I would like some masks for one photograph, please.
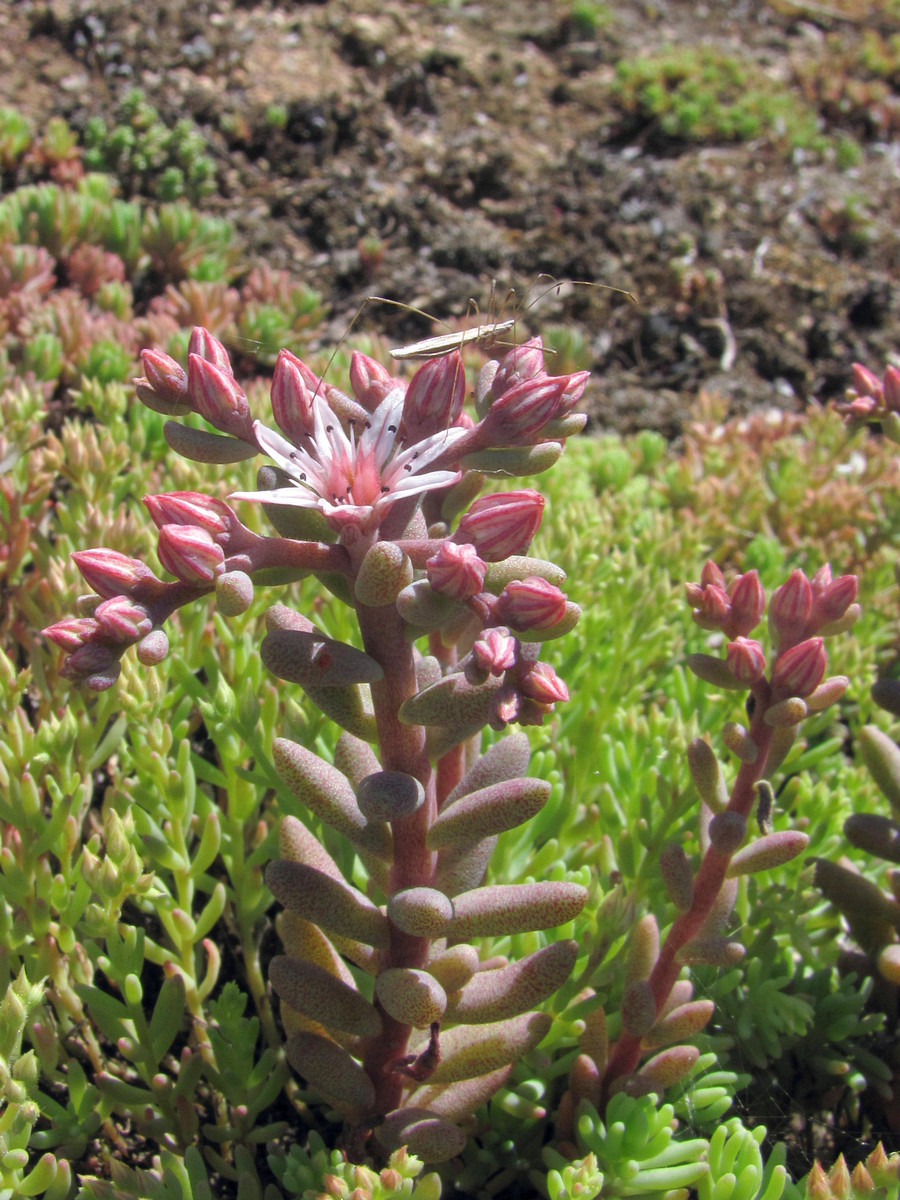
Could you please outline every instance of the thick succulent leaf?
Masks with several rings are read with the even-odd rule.
[[[582,909],[588,898],[588,890],[580,884],[563,881],[545,881],[527,884],[497,885],[474,889],[456,896],[453,902],[454,916],[444,935],[455,940],[464,941],[479,936],[496,936],[554,928],[574,918]]]
[[[190,460],[203,463],[224,464],[243,461],[259,453],[257,447],[241,440],[220,434],[214,434],[207,431],[185,426],[178,422],[167,421],[163,428],[164,437],[169,446],[178,454]]]
[[[400,967],[387,969],[379,974],[375,983],[375,993],[384,1010],[399,1023],[410,1025],[420,1029],[428,1028],[432,1023],[441,1019],[447,1004],[446,992],[439,982],[428,972],[424,970]]]
[[[286,954],[312,962],[321,967],[350,986],[355,986],[352,974],[332,943],[319,927],[288,908],[278,916],[277,929]]]
[[[325,1026],[367,1037],[380,1035],[382,1028],[381,1018],[375,1007],[356,991],[333,976],[323,968],[296,958],[284,955],[273,957],[269,969],[269,978],[276,992],[288,1005]]]
[[[453,897],[459,894],[477,888],[484,880],[489,862],[497,843],[497,836],[491,836],[475,845],[449,845],[439,852],[435,883],[449,896]]]
[[[378,759],[369,743],[345,731],[339,736],[334,753],[334,765],[348,780],[354,789],[364,777],[380,770]]]
[[[399,710],[400,720],[408,724],[419,724],[453,728],[477,721],[482,725],[487,722],[493,697],[503,683],[502,676],[490,676],[483,684],[471,685],[462,673],[456,673],[445,677],[436,684],[404,701]]]
[[[372,1111],[375,1105],[375,1090],[371,1080],[362,1067],[347,1051],[332,1041],[314,1033],[301,1032],[290,1037],[286,1044],[287,1058],[291,1065],[307,1082],[309,1086],[323,1093],[346,1113],[347,1108],[360,1112]]]
[[[507,1080],[513,1068],[511,1063],[486,1074],[446,1085],[434,1086],[430,1082],[412,1093],[409,1099],[409,1104],[426,1108],[450,1121],[463,1120],[468,1117],[478,1108],[492,1098]]]
[[[496,783],[463,796],[450,805],[445,805],[427,833],[426,844],[431,850],[453,843],[468,845],[522,824],[540,811],[549,799],[552,786],[547,781],[525,777]]]
[[[462,1152],[466,1142],[466,1135],[460,1128],[426,1109],[405,1107],[388,1114],[377,1130],[378,1139],[388,1152],[405,1145],[410,1154],[414,1154],[426,1164],[437,1163],[449,1160]]]
[[[714,1010],[714,1003],[710,1000],[699,999],[690,1001],[675,1008],[658,1019],[642,1040],[642,1049],[657,1049],[675,1042],[685,1041],[705,1026],[711,1018]]]
[[[421,782],[407,772],[378,770],[359,781],[356,790],[357,802],[366,819],[372,822],[390,822],[412,814],[424,803],[425,791]]]
[[[414,936],[431,937],[440,937],[453,917],[453,904],[444,893],[434,888],[417,887],[403,890],[390,898],[387,907],[388,917],[399,929]]]
[[[322,712],[344,730],[369,743],[376,743],[379,739],[370,688],[366,685],[356,685],[342,688],[309,686],[304,689],[307,696]]]
[[[457,1026],[440,1034],[441,1061],[428,1082],[435,1085],[481,1076],[515,1062],[532,1050],[549,1033],[553,1018],[548,1014],[531,1012],[501,1022],[475,1026]]]
[[[466,944],[460,944],[442,951],[428,960],[427,969],[441,984],[448,993],[458,991],[466,985],[479,968],[479,955],[475,948]]]
[[[383,824],[370,825],[360,811],[350,782],[341,772],[301,745],[278,737],[273,743],[273,760],[278,773],[297,800],[318,817],[349,838],[354,844],[362,847],[381,857],[389,859],[391,855],[390,833]]]
[[[452,804],[461,797],[497,783],[524,776],[530,759],[530,742],[525,732],[517,731],[500,738],[478,759],[448,795],[443,808]]]
[[[365,895],[343,881],[335,879],[311,866],[282,859],[270,863],[266,870],[266,884],[281,903],[328,933],[333,932],[381,949],[389,946],[390,936],[387,918]]]
[[[356,684],[379,682],[383,677],[383,669],[373,658],[348,644],[329,638],[317,632],[282,629],[268,634],[263,639],[260,650],[264,665],[277,677],[301,685],[304,689],[342,687]]]
[[[281,858],[311,866],[336,879],[343,879],[343,873],[319,840],[298,818],[288,815],[282,818],[279,828],[279,850]]]
[[[502,968],[478,972],[462,991],[450,997],[446,1018],[462,1024],[478,1024],[500,1020],[517,1015],[541,1003],[556,991],[569,977],[577,958],[577,943],[571,939],[554,943]]]
[[[731,878],[773,868],[790,861],[804,851],[809,843],[809,836],[798,830],[783,830],[762,835],[735,853],[728,868],[727,875]]]

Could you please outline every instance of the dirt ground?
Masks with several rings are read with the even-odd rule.
[[[541,292],[540,275],[592,281],[630,292],[571,287],[548,291],[520,320],[524,329],[569,322],[584,338],[580,358],[596,371],[593,411],[599,425],[676,432],[699,388],[726,394],[734,412],[771,402],[791,407],[841,394],[853,359],[879,370],[898,347],[898,145],[891,135],[834,99],[828,132],[855,136],[863,146],[858,163],[841,169],[833,152],[792,151],[772,138],[691,141],[667,136],[659,122],[624,116],[611,91],[617,64],[671,45],[706,45],[749,62],[775,87],[793,87],[810,63],[827,77],[831,57],[876,30],[893,50],[895,30],[885,5],[618,0],[587,30],[576,0],[328,0],[324,3],[154,0],[8,0],[0,6],[0,103],[18,106],[37,122],[60,113],[77,129],[94,113],[112,114],[123,92],[137,84],[167,120],[189,115],[208,138],[217,167],[217,188],[207,207],[231,218],[254,254],[291,271],[322,292],[331,310],[323,341],[335,341],[367,294],[392,296],[446,319],[464,313],[470,296],[487,310],[492,279],[501,298],[510,287],[525,304]],[[365,318],[396,342],[432,333],[420,316],[372,305]]]

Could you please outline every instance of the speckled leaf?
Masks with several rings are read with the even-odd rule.
[[[334,766],[343,773],[354,789],[364,777],[380,770],[380,765],[374,751],[369,743],[345,731],[339,736],[334,753]]]
[[[431,849],[438,849],[451,843],[468,845],[522,824],[540,811],[549,799],[552,787],[548,781],[524,777],[500,782],[470,793],[445,806],[428,831],[425,844]]]
[[[646,914],[631,929],[628,936],[628,945],[623,982],[626,988],[632,983],[649,977],[659,955],[659,931],[655,917],[651,914]]]
[[[442,811],[461,797],[500,782],[524,776],[530,759],[530,745],[527,734],[521,732],[514,732],[499,739],[478,759],[449,794],[444,804]]]
[[[220,434],[214,434],[207,431],[185,426],[177,422],[168,421],[164,424],[163,431],[166,442],[175,452],[183,457],[197,462],[213,464],[225,464],[243,461],[260,453],[257,447],[241,440]]]
[[[347,1051],[329,1039],[314,1034],[300,1032],[288,1039],[286,1046],[287,1058],[291,1065],[307,1082],[309,1086],[322,1092],[340,1108],[348,1108],[360,1113],[375,1109],[375,1090],[371,1080],[362,1067]]]
[[[317,632],[305,632],[298,630],[280,629],[266,635],[261,643],[260,652],[265,667],[279,678],[299,684],[304,688],[343,687],[356,684],[379,682],[383,677],[383,669],[375,659],[348,644],[327,637]]]
[[[355,986],[353,977],[337,950],[324,933],[316,925],[289,909],[285,909],[278,917],[277,928],[286,954],[292,957],[300,958],[318,965],[350,986]]]
[[[284,955],[273,957],[269,969],[269,978],[277,994],[293,1008],[325,1026],[367,1037],[380,1034],[382,1027],[381,1018],[376,1009],[356,991],[340,981],[323,968],[296,958]]]
[[[354,586],[356,600],[368,607],[378,607],[394,603],[399,593],[412,582],[413,568],[408,555],[393,541],[376,541],[366,554],[359,569]]]
[[[409,1153],[414,1154],[427,1164],[444,1162],[461,1153],[466,1143],[466,1135],[460,1128],[426,1109],[405,1107],[388,1114],[377,1130],[377,1138],[387,1151],[391,1151],[405,1145]]]
[[[713,1001],[700,999],[679,1006],[662,1016],[642,1038],[642,1048],[647,1050],[656,1049],[673,1043],[687,1040],[704,1027],[711,1018],[714,1010]]]
[[[544,881],[527,884],[494,885],[462,893],[453,899],[454,917],[445,934],[455,940],[468,940],[477,936],[496,936],[554,928],[574,918],[582,909],[588,898],[588,890],[580,884],[562,881]]]
[[[385,1011],[398,1022],[422,1029],[429,1027],[431,1023],[440,1020],[446,1008],[447,996],[441,984],[427,971],[402,967],[387,969],[379,974],[375,983],[375,993]]]
[[[513,580],[522,580],[534,576],[542,578],[561,589],[567,578],[565,571],[555,563],[530,556],[512,555],[499,562],[488,563],[485,578],[485,589],[497,595]]]
[[[427,1108],[450,1121],[464,1120],[494,1096],[507,1080],[512,1070],[512,1063],[493,1071],[476,1077],[455,1082],[448,1085],[434,1086],[429,1083],[413,1092],[409,1099],[410,1103]]]
[[[569,977],[577,958],[577,942],[570,940],[564,940],[547,946],[503,968],[478,972],[461,992],[452,997],[447,1009],[447,1018],[462,1024],[478,1024],[500,1020],[517,1015],[540,1004],[557,990]]]
[[[637,1073],[638,1078],[648,1080],[653,1084],[653,1090],[660,1094],[667,1088],[682,1080],[690,1071],[699,1057],[699,1049],[689,1045],[677,1045],[662,1051],[643,1065]]]
[[[448,845],[439,852],[435,881],[442,891],[452,897],[479,887],[484,880],[489,862],[498,841],[497,836],[491,836],[475,845]]]
[[[606,1067],[608,1058],[609,1044],[605,1011],[601,1006],[586,1014],[584,1018],[585,1028],[578,1038],[578,1043],[582,1051],[591,1057],[599,1071],[603,1072]]]
[[[809,843],[809,836],[798,830],[784,830],[763,835],[748,845],[738,850],[734,855],[727,871],[728,877],[734,877],[774,868],[792,860],[804,851]]]
[[[471,685],[460,672],[445,677],[438,683],[404,701],[399,710],[399,719],[405,723],[452,727],[467,725],[474,721],[484,724],[490,712],[490,704],[495,693],[503,684],[502,676],[489,676],[488,680],[478,685]]]
[[[318,839],[298,818],[288,815],[282,818],[279,828],[279,850],[281,858],[311,866],[336,879],[344,879],[340,869]]]
[[[307,696],[320,710],[326,716],[347,732],[364,741],[375,744],[378,740],[377,722],[375,718],[370,688],[366,685],[357,685],[343,688],[320,688],[309,686],[304,689]]]
[[[335,933],[382,949],[389,944],[390,936],[387,918],[364,894],[345,882],[334,878],[308,865],[281,859],[270,863],[266,870],[266,884],[281,903],[328,933]]]
[[[656,1014],[656,1003],[653,991],[648,982],[644,980],[638,980],[629,984],[624,993],[621,1006],[622,1029],[625,1033],[632,1036],[641,1037],[648,1032],[655,1022]]]
[[[486,1074],[508,1064],[514,1063],[532,1050],[549,1033],[553,1018],[547,1013],[526,1013],[505,1021],[477,1026],[459,1026],[442,1033],[440,1039],[441,1061],[428,1082],[434,1084],[449,1083]]]
[[[458,991],[470,980],[479,968],[479,955],[475,948],[465,943],[446,949],[428,962],[427,969],[441,984],[447,992]]]
[[[414,936],[435,937],[442,936],[453,915],[453,906],[449,898],[442,892],[433,888],[417,887],[403,890],[391,897],[387,906],[388,917],[401,930]]]
[[[384,858],[391,858],[390,831],[383,825],[370,825],[360,811],[352,788],[348,780],[341,772],[301,745],[278,737],[273,744],[273,759],[276,770],[296,799],[315,815],[359,845]]]

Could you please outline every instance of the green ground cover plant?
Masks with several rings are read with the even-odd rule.
[[[95,1198],[604,1196],[760,1200],[898,1194],[897,1157],[877,1146],[893,1096],[893,1012],[868,971],[851,973],[838,935],[847,904],[822,884],[822,865],[846,857],[891,906],[890,879],[843,828],[883,809],[883,775],[856,748],[892,731],[868,684],[895,671],[897,469],[892,449],[898,382],[858,368],[848,406],[726,422],[706,399],[677,451],[655,437],[576,439],[582,371],[544,360],[536,340],[479,365],[472,411],[459,356],[436,357],[405,378],[360,352],[334,360],[350,383],[273,346],[269,331],[302,339],[315,322],[289,278],[242,270],[227,229],[188,209],[119,201],[107,176],[14,187],[0,203],[2,345],[0,695],[7,735],[0,747],[0,1195]],[[845,1126],[854,1166],[833,1154],[810,1171],[784,1135],[819,1120]],[[246,324],[261,295],[275,316]],[[881,922],[882,948],[896,944],[896,923]]]

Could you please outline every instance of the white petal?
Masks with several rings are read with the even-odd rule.
[[[230,493],[229,499],[244,500],[285,505],[298,507],[313,508],[321,507],[322,502],[319,496],[301,487],[290,487],[263,491]]]

